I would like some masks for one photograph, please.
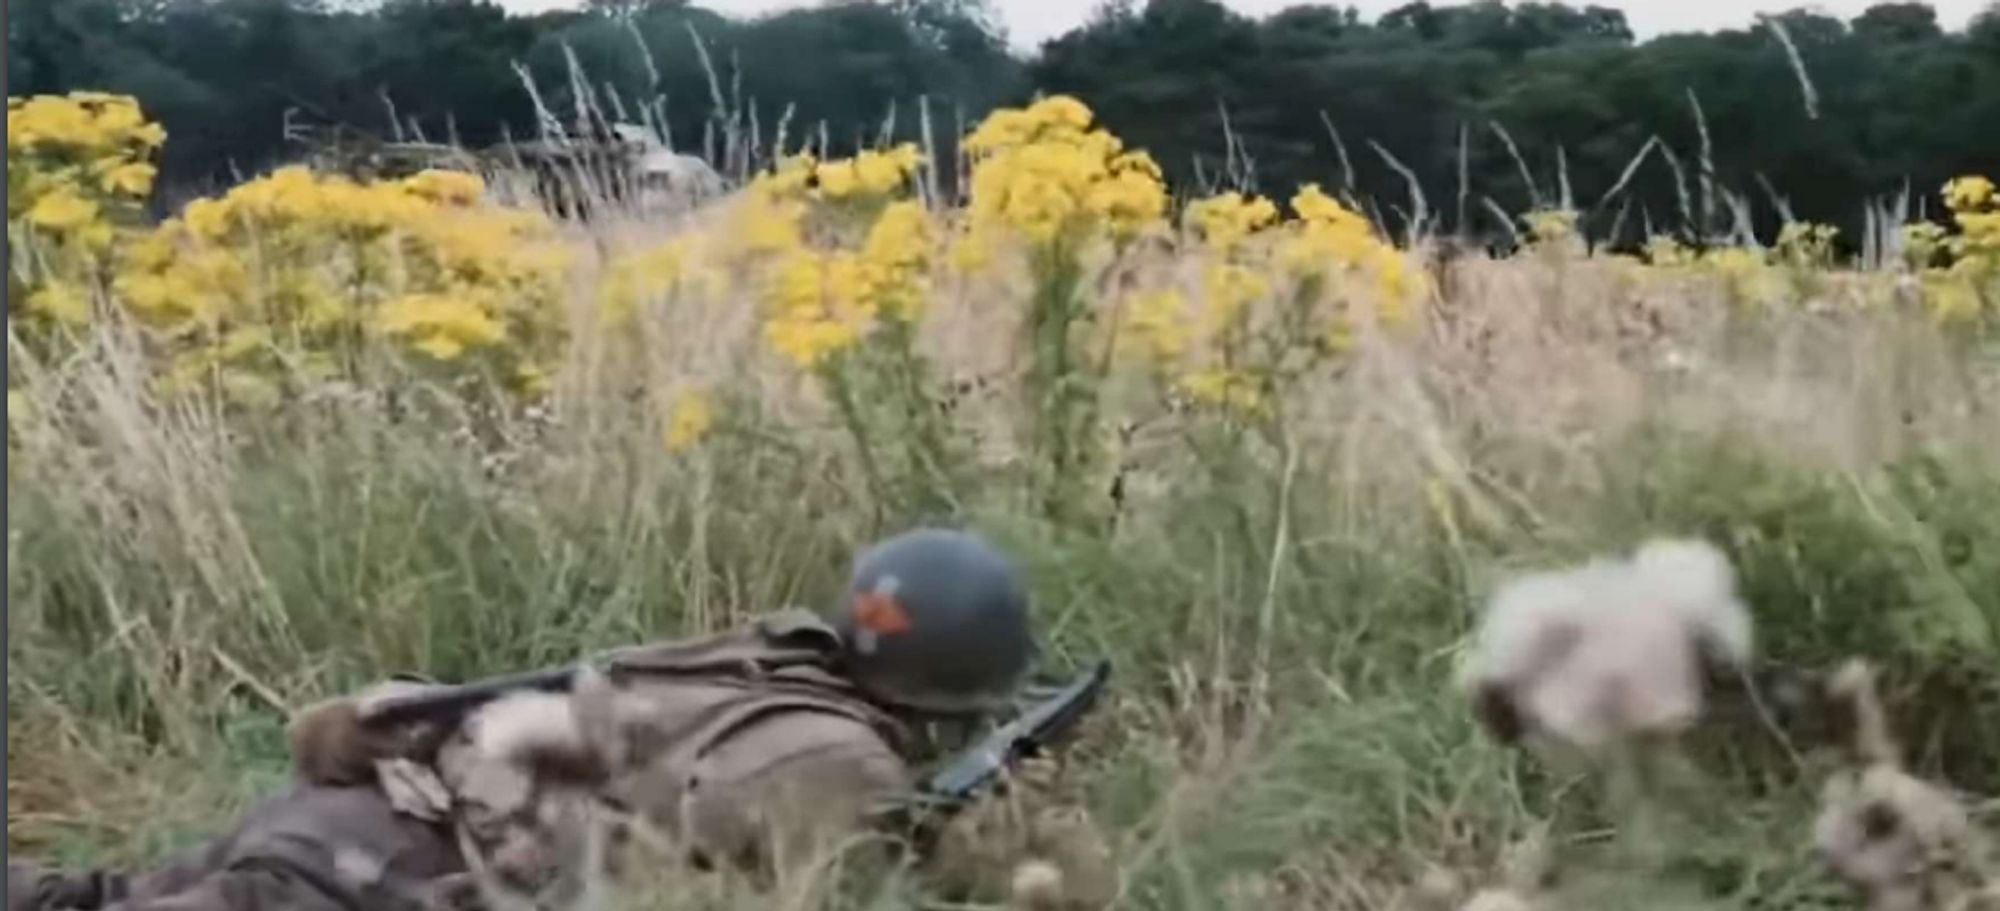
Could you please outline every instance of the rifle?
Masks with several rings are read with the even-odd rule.
[[[1108,659],[1099,659],[1062,686],[1053,689],[1020,714],[948,760],[921,781],[912,793],[893,796],[877,807],[871,817],[878,824],[917,830],[919,835],[935,834],[931,827],[919,824],[919,817],[950,813],[970,803],[1021,759],[1039,754],[1070,731],[1093,707],[1109,676],[1111,667]]]
[[[1072,680],[991,733],[933,773],[921,786],[921,794],[936,800],[954,803],[966,802],[1018,760],[1038,753],[1070,730],[1093,706],[1110,673],[1110,662],[1101,658]]]

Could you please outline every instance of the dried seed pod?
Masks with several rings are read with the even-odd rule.
[[[1831,871],[1865,897],[1871,911],[1906,911],[1950,907],[1975,900],[1990,873],[1990,847],[1959,800],[1945,789],[1912,776],[1902,768],[1887,715],[1876,692],[1873,670],[1858,659],[1843,666],[1830,681],[1829,690],[1850,702],[1855,716],[1855,749],[1862,765],[1834,774],[1824,787],[1821,810],[1812,828],[1813,847]]]

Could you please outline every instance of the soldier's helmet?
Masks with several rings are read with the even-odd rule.
[[[842,637],[848,674],[861,689],[882,702],[941,715],[987,712],[1006,703],[1029,672],[1038,652],[1029,621],[1027,592],[1014,564],[979,536],[962,531],[928,528],[907,532],[878,543],[857,557],[847,593],[831,621]]]

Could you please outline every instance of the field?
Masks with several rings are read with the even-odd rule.
[[[1330,188],[1173,201],[1151,168],[1064,98],[993,116],[973,135],[969,201],[944,205],[918,148],[787,164],[712,206],[670,219],[561,224],[489,200],[468,176],[436,173],[376,186],[285,170],[153,227],[135,216],[161,137],[127,101],[9,101],[8,836],[10,851],[59,861],[142,862],[215,830],[284,773],[284,712],[401,670],[454,679],[563,662],[582,650],[725,626],[768,608],[826,602],[858,545],[922,520],[964,523],[1001,540],[1028,568],[1051,665],[1111,655],[1116,688],[1041,801],[1086,809],[1109,843],[1125,908],[1399,908],[1432,865],[1491,882],[1509,846],[1546,821],[1574,889],[1615,888],[1576,907],[1855,908],[1811,856],[1806,834],[1837,744],[1792,684],[1854,655],[1877,661],[1912,766],[1976,794],[2000,794],[2000,267],[2000,200],[1976,177],[1947,188],[1953,223],[1905,230],[1903,254],[1868,272],[1836,264],[1825,231],[1797,225],[1769,249],[1656,243],[1639,257],[1589,250],[1564,212],[1527,213],[1523,248],[1502,259],[1368,224]],[[1476,728],[1452,674],[1481,599],[1503,573],[1622,550],[1661,534],[1704,536],[1731,554],[1757,621],[1759,699],[1721,691],[1694,745],[1699,776],[1642,852],[1588,783],[1498,746]],[[766,892],[710,877],[645,898],[648,907],[913,907],[939,886],[918,874],[846,877],[815,868]]]

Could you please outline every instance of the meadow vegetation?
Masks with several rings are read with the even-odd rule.
[[[836,160],[790,157],[719,202],[670,219],[556,223],[457,172],[372,184],[282,169],[150,225],[138,213],[163,136],[128,98],[77,95],[9,100],[8,539],[8,839],[11,850],[59,860],[144,861],[214,830],[282,775],[285,712],[397,671],[455,679],[568,661],[582,650],[715,628],[785,604],[825,604],[861,543],[917,521],[963,522],[995,536],[1024,560],[1052,667],[1101,653],[1117,661],[1115,691],[1064,765],[1056,796],[1107,832],[1126,908],[1397,908],[1433,864],[1490,880],[1509,846],[1544,825],[1584,885],[1620,888],[1582,907],[1848,908],[1807,848],[1812,808],[1837,744],[1798,681],[1857,655],[1874,661],[1910,767],[1976,793],[2000,794],[2000,196],[1978,175],[1941,188],[1953,227],[1912,226],[1902,260],[1868,272],[1833,262],[1828,228],[1793,224],[1767,249],[1657,237],[1640,257],[1590,252],[1570,211],[1527,212],[1519,254],[1498,260],[1427,238],[1398,244],[1324,187],[1174,202],[1155,165],[1065,96],[996,112],[967,135],[968,196],[954,204],[918,193],[933,162],[911,145]],[[1479,602],[1505,572],[1630,548],[1653,535],[1703,536],[1731,555],[1757,625],[1756,690],[1725,687],[1699,737],[1695,789],[1670,805],[1674,835],[1627,874],[1615,817],[1566,773],[1499,748],[1477,730],[1452,679]],[[829,877],[827,869],[766,894],[710,878],[648,898],[661,907],[919,907],[922,876]]]

